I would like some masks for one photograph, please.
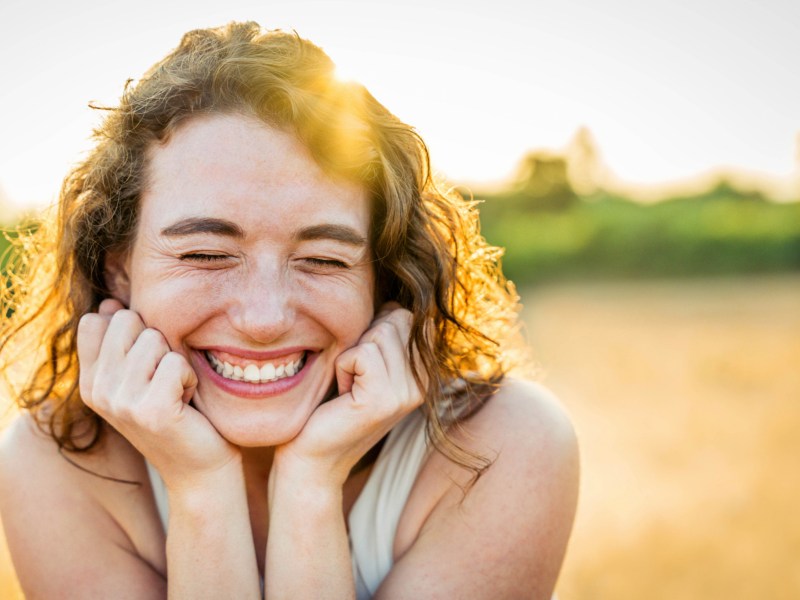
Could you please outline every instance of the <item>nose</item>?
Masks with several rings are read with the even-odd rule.
[[[281,338],[294,324],[296,311],[293,290],[287,277],[277,267],[265,267],[260,269],[247,272],[224,292],[231,297],[228,313],[231,326],[255,342],[269,343]]]

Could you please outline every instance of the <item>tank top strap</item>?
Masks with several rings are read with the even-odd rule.
[[[157,510],[165,532],[168,526],[169,512],[168,498],[165,484],[157,470],[145,459],[147,471],[150,481]]]
[[[392,429],[374,465],[367,482],[352,508],[348,518],[351,553],[358,600],[370,599],[393,565],[393,548],[397,526],[409,495],[428,452],[428,443],[425,418],[421,411],[417,410],[407,416]]]

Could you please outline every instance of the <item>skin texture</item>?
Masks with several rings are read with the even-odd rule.
[[[97,452],[72,459],[86,469],[146,483],[136,489],[94,477],[67,463],[27,419],[19,419],[0,441],[0,506],[19,577],[29,597],[259,597],[258,575],[266,573],[266,597],[350,597],[354,594],[345,518],[369,473],[349,474],[360,457],[423,400],[406,355],[411,315],[392,302],[376,307],[372,259],[368,245],[369,208],[366,193],[359,186],[326,176],[294,137],[240,115],[215,115],[189,120],[165,144],[153,147],[136,239],[130,252],[110,257],[105,272],[114,296],[81,321],[78,338],[82,398],[114,427]],[[487,473],[464,495],[470,473],[434,451],[424,465],[400,520],[395,545],[396,564],[377,594],[381,598],[548,597],[555,583],[574,514],[577,489],[577,454],[572,427],[555,400],[540,387],[511,381],[456,434],[463,446],[497,459]],[[238,357],[242,362],[302,354],[307,357],[301,373],[277,383],[230,385],[209,368],[205,352]],[[144,457],[160,471],[171,502],[169,528],[165,544],[144,468]]]

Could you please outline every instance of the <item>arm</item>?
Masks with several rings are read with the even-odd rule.
[[[195,390],[196,375],[184,357],[172,351],[159,331],[146,328],[137,314],[123,308],[117,301],[107,300],[101,304],[99,314],[84,315],[78,333],[78,350],[81,367],[81,395],[85,402],[119,431],[160,473],[166,484],[171,510],[167,544],[169,596],[175,598],[259,597],[260,593],[240,453],[219,435],[205,417],[188,404]]]
[[[298,598],[356,598],[347,533],[343,515],[341,486],[331,485],[308,486],[308,482],[282,472],[271,478],[270,493],[270,526],[265,567],[266,597],[270,600]]]
[[[252,597],[260,596],[248,520],[235,518],[248,513],[241,476],[235,469],[219,471],[217,481],[209,482],[208,495],[201,489],[170,494],[171,511],[166,562],[160,522],[154,512],[143,514],[142,509],[153,502],[148,488],[109,481],[76,468],[60,455],[53,440],[41,433],[28,417],[19,417],[3,436],[0,445],[0,506],[8,544],[23,591],[27,598],[61,598],[68,599],[104,598],[137,599],[189,598]],[[96,474],[109,474],[131,481],[145,481],[147,477],[142,460],[131,446],[114,433],[104,439],[101,455],[72,455],[70,459]],[[248,566],[246,549],[250,548],[251,579],[241,576],[241,566]],[[169,584],[165,576],[169,565]]]
[[[355,463],[402,418],[422,402],[423,395],[411,373],[407,352],[410,327],[410,313],[391,304],[384,308],[356,346],[337,358],[336,373],[341,396],[319,406],[298,436],[287,444],[276,449],[269,482],[270,533],[267,546],[265,571],[267,597],[271,600],[286,598],[355,598],[355,592],[347,534],[342,508],[342,487]]]
[[[260,598],[260,588],[243,474],[240,461],[235,461],[210,476],[200,485],[190,488],[167,488],[170,510],[166,549],[169,573],[168,584],[169,598],[214,599],[226,597],[239,598]]]

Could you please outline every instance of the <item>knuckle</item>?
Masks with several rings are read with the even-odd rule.
[[[161,363],[171,368],[181,368],[185,365],[185,361],[184,357],[180,354],[174,351],[167,351],[162,358]]]
[[[168,353],[169,349],[167,342],[162,333],[155,329],[151,328],[146,328],[138,336],[137,342],[143,345],[147,348],[155,352]]]
[[[381,353],[380,349],[378,345],[375,341],[369,340],[357,347],[361,354],[364,359],[371,360],[375,360],[376,358],[380,357]]]
[[[127,330],[137,329],[143,326],[140,318],[136,312],[128,309],[122,309],[111,315],[111,323],[115,326]]]
[[[172,351],[168,351],[161,356],[155,371],[160,374],[160,377],[169,376],[170,378],[176,376],[182,376],[184,372],[191,369],[191,368],[187,360],[179,353]]]
[[[392,335],[396,330],[395,325],[389,321],[383,321],[374,328],[374,335],[380,338],[384,338]]]

